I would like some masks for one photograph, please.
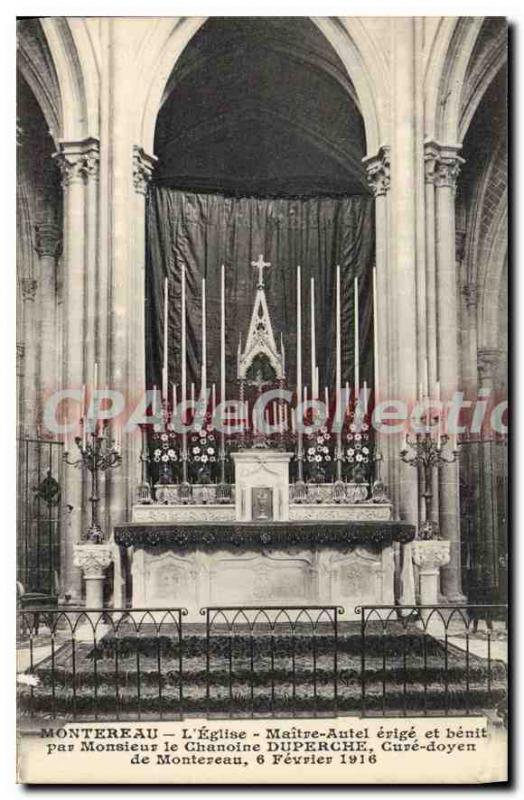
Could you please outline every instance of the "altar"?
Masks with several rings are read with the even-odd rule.
[[[289,409],[285,404],[286,358],[282,333],[277,347],[265,291],[263,272],[270,265],[261,257],[253,264],[258,274],[255,299],[245,345],[238,344],[237,377],[240,404],[253,409],[252,426],[227,443],[223,430],[216,429],[225,412],[218,413],[213,392],[210,409],[204,399],[202,419],[180,434],[176,430],[176,399],[169,410],[167,394],[167,358],[165,354],[160,430],[153,429],[145,436],[141,462],[151,468],[143,477],[129,523],[116,525],[113,534],[122,558],[121,572],[126,576],[127,601],[135,608],[187,608],[189,621],[201,621],[200,610],[208,606],[343,606],[346,620],[355,617],[355,607],[364,604],[393,605],[402,567],[412,570],[411,559],[399,559],[399,549],[415,537],[415,526],[392,518],[392,506],[374,468],[379,459],[370,430],[366,389],[361,410],[358,391],[350,409],[348,390],[341,392],[341,326],[337,326],[335,409],[330,421],[329,393],[320,401],[313,329],[310,349],[312,386],[309,404],[302,383],[300,267],[297,273],[297,404],[288,427]],[[225,397],[224,271],[222,267],[221,318],[221,398]],[[203,326],[202,399],[207,385],[205,353],[206,331]],[[337,269],[337,321],[340,317],[340,275]],[[205,282],[202,288],[202,320],[205,327]],[[183,370],[182,405],[186,401],[185,374]],[[184,309],[185,285],[182,272],[182,305]],[[182,346],[185,350],[185,327],[182,323]]]
[[[229,503],[134,505],[132,523],[115,527],[115,541],[130,560],[132,607],[149,608],[186,607],[189,621],[198,621],[200,609],[209,606],[294,605],[342,606],[345,610],[344,619],[355,617],[355,606],[363,604],[394,604],[395,544],[407,544],[414,536],[414,526],[391,519],[391,507],[387,500],[343,504],[332,502],[328,491],[315,495],[318,502],[290,503],[289,464],[291,453],[258,449],[235,454],[235,498]]]

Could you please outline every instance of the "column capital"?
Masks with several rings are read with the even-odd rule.
[[[386,194],[390,187],[391,180],[390,159],[390,147],[386,145],[382,145],[379,149],[376,155],[364,157],[362,160],[366,170],[368,183],[375,197],[382,196]]]
[[[465,163],[464,159],[458,155],[462,145],[445,145],[433,140],[426,140],[424,144],[425,179],[426,183],[434,183],[436,187],[447,187],[455,189],[457,180],[460,173],[461,166]]]
[[[39,257],[48,257],[57,258],[60,253],[61,247],[61,228],[56,223],[50,222],[43,222],[34,225],[35,235],[35,249]]]
[[[147,154],[141,147],[135,145],[133,148],[133,184],[136,192],[140,194],[146,194],[148,185],[151,180],[153,171],[157,160],[156,156]]]
[[[450,542],[446,540],[440,540],[435,539],[431,540],[414,540],[412,548],[413,561],[422,571],[430,571],[437,570],[449,563],[450,559]]]
[[[502,355],[501,351],[499,349],[491,348],[478,349],[477,358],[477,367],[481,384],[484,385],[491,383],[495,377],[498,365],[500,362]]]
[[[113,547],[101,544],[79,544],[74,547],[74,565],[82,569],[85,579],[98,579],[104,577],[104,570],[113,562]]]
[[[99,151],[99,143],[97,139],[90,137],[84,140],[73,142],[60,142],[60,146],[58,152],[53,155],[60,170],[62,175],[62,183],[64,188],[75,183],[84,183],[87,177],[98,177]]]
[[[36,280],[31,278],[23,278],[21,281],[21,290],[24,301],[34,301],[38,285]]]

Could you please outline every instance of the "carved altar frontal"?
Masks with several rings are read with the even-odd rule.
[[[392,520],[326,521],[303,520],[299,521],[244,522],[238,521],[155,523],[133,523],[115,527],[115,542],[128,553],[132,581],[132,604],[136,607],[187,607],[191,621],[201,621],[199,610],[207,605],[302,604],[337,604],[345,607],[347,619],[354,617],[354,606],[364,603],[392,604],[394,600],[394,542],[408,542],[414,537],[414,528],[409,524]]]

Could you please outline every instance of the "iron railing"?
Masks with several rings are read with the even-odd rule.
[[[42,594],[50,598],[56,596],[60,565],[60,533],[63,508],[62,495],[63,473],[62,442],[31,438],[18,439],[18,497],[17,520],[18,529],[17,540],[17,577],[26,593]]]
[[[299,713],[336,715],[338,711],[338,616],[344,609],[334,606],[254,606],[250,607],[211,607],[200,610],[206,621],[206,710],[208,715],[226,713],[230,716],[294,716]]]
[[[391,716],[474,715],[493,710],[505,717],[507,687],[506,646],[507,607],[503,605],[409,606],[368,605],[357,608],[358,619],[341,622],[342,609],[336,606],[291,606],[209,607],[201,610],[203,623],[185,622],[186,609],[142,609],[24,608],[18,612],[19,661],[18,668],[19,707],[21,714],[79,719],[170,719],[194,714],[220,718],[311,717],[351,714]]]
[[[142,718],[143,713],[154,714],[155,718],[180,717],[183,709],[182,650],[182,617],[188,613],[185,609],[92,609],[78,608],[56,609],[26,608],[18,612],[18,650],[19,708],[22,713],[98,719]]]
[[[505,714],[507,679],[507,663],[493,652],[493,646],[499,633],[506,640],[507,624],[507,605],[448,605],[444,606],[418,605],[408,606],[370,605],[356,608],[360,618],[360,676],[361,698],[360,711],[362,715],[443,715],[480,713],[488,707],[494,707]],[[480,634],[477,626],[482,619],[486,623]]]

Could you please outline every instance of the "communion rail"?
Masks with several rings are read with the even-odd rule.
[[[482,714],[491,709],[505,717],[507,684],[506,645],[507,607],[502,605],[414,606],[363,606],[356,609],[359,619],[340,621],[341,608],[334,606],[286,606],[212,607],[201,609],[202,623],[184,622],[185,609],[63,609],[23,608],[18,613],[18,700],[20,713],[30,718],[41,716],[70,719],[172,719],[192,715],[240,718],[332,717],[337,715],[384,716],[434,716]]]
[[[505,718],[507,701],[507,642],[508,608],[501,604],[440,605],[424,605],[401,606],[385,605],[360,606],[354,610],[360,615],[360,712],[363,716],[382,715],[424,715],[477,714],[490,707],[494,708]]]

